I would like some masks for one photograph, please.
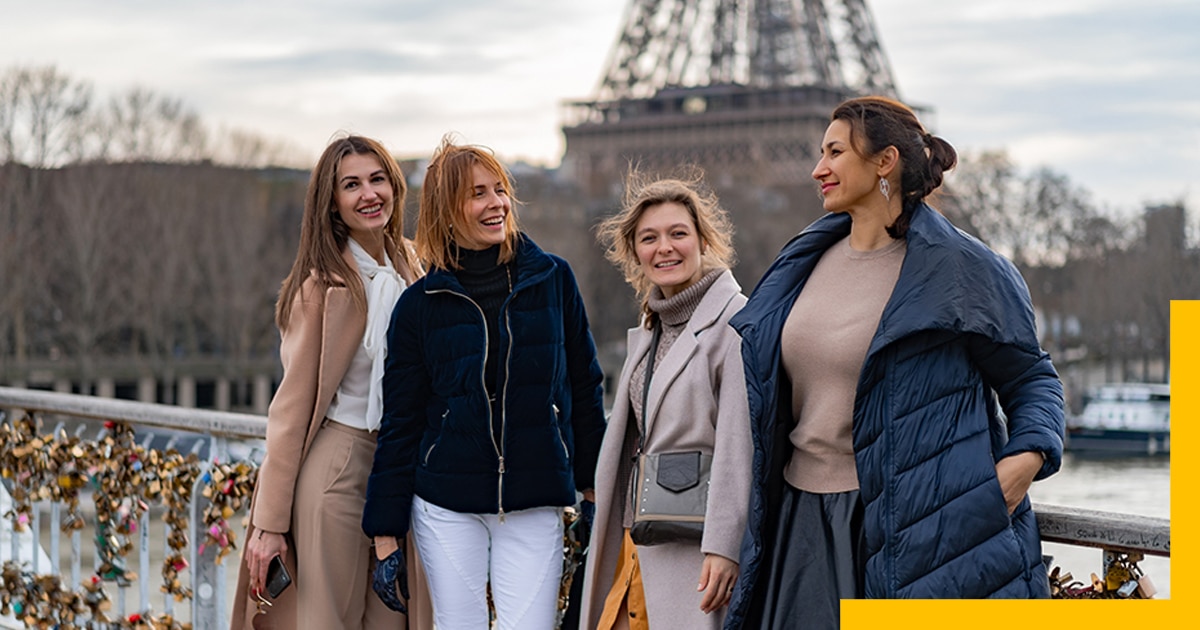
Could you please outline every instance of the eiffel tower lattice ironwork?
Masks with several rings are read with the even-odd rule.
[[[594,99],[565,103],[564,133],[568,143],[563,165],[597,193],[613,186],[631,161],[655,171],[686,163],[699,165],[720,179],[772,184],[793,183],[806,177],[832,107],[847,97],[869,93],[897,96],[896,85],[865,0],[629,0],[622,31],[614,44]]]

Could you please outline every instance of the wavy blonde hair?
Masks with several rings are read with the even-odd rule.
[[[702,244],[701,266],[705,273],[718,268],[731,268],[737,261],[732,241],[733,227],[726,211],[721,207],[716,195],[704,184],[702,171],[697,167],[691,167],[682,174],[671,178],[655,178],[632,169],[627,176],[622,209],[616,214],[603,221],[597,228],[598,239],[605,248],[605,257],[621,270],[625,279],[637,292],[644,324],[648,329],[653,327],[657,317],[649,307],[649,299],[654,285],[645,275],[637,255],[635,241],[637,226],[645,212],[651,208],[666,203],[678,203],[688,211]]]

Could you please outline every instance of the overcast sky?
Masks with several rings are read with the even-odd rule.
[[[92,82],[101,98],[137,85],[184,101],[211,126],[226,125],[289,141],[316,156],[335,132],[350,131],[378,137],[401,157],[428,155],[444,133],[455,130],[466,141],[490,145],[503,157],[556,166],[561,156],[560,102],[592,95],[629,0],[245,0],[42,0],[35,2],[0,0],[0,59],[4,66],[53,64],[73,78]],[[935,108],[931,127],[961,150],[1007,149],[1023,172],[1043,165],[1065,174],[1104,206],[1131,212],[1146,204],[1184,200],[1194,214],[1200,210],[1200,2],[1195,0],[867,0],[904,100]]]

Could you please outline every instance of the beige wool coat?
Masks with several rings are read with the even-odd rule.
[[[697,591],[704,553],[714,553],[737,561],[746,521],[751,473],[752,446],[739,336],[727,323],[748,299],[728,269],[708,288],[682,333],[655,368],[647,402],[645,452],[664,452],[698,450],[713,454],[711,481],[703,538],[700,544],[679,543],[637,548],[650,621],[653,630],[720,628],[725,609],[706,615],[699,610],[703,594]],[[623,532],[624,501],[629,500],[618,474],[628,423],[635,422],[630,401],[631,373],[649,350],[653,333],[640,326],[628,331],[627,354],[600,454],[596,477],[596,511],[583,590],[582,626],[595,629],[614,578]]]
[[[269,406],[265,457],[259,470],[251,505],[245,541],[258,529],[274,532],[291,532],[292,508],[297,477],[334,395],[362,341],[366,326],[366,313],[354,304],[350,291],[345,285],[336,285],[321,291],[314,274],[306,280],[295,300],[286,333],[281,336],[280,357],[283,368],[283,378]],[[288,588],[273,604],[267,614],[255,619],[255,606],[249,598],[249,571],[243,558],[240,567],[230,628],[287,629],[296,628],[296,588]],[[409,540],[405,554],[409,565],[410,602],[409,629],[432,628],[432,615],[422,569]],[[293,544],[289,543],[285,561],[289,571],[297,580],[304,579],[297,571]],[[416,275],[398,260],[399,273],[409,285],[416,280]],[[341,252],[352,268],[358,268],[348,247]],[[366,535],[359,530],[345,535]]]

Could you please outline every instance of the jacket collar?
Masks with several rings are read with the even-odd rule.
[[[913,214],[907,238],[907,251],[896,286],[881,317],[880,325],[868,352],[868,356],[897,339],[922,330],[943,330],[961,334],[979,334],[999,343],[1018,345],[1037,352],[1037,347],[1027,348],[1028,340],[1037,340],[1031,301],[1024,280],[1014,265],[979,241],[956,227],[943,215],[922,203]]]
[[[869,358],[889,343],[920,330],[938,329],[982,334],[1001,343],[1018,343],[1022,339],[1036,339],[1036,334],[1024,325],[1035,320],[1024,281],[1011,263],[953,225],[937,211],[923,203],[914,209],[907,237],[907,250],[897,283],[881,317],[881,321],[867,354]],[[824,251],[850,232],[851,218],[844,214],[827,214],[810,225],[785,245],[752,294],[747,305],[730,322],[744,338],[755,338],[755,370],[768,374],[778,360],[778,340],[784,319]]]
[[[731,301],[740,294],[741,288],[730,270],[726,269],[708,288],[679,337],[674,341],[660,365],[656,367],[651,381],[648,399],[644,403],[647,411],[643,420],[647,434],[651,432],[660,407],[667,390],[691,362],[692,357],[699,351],[698,335],[717,324]],[[631,330],[627,340],[628,356],[625,370],[631,369],[648,353],[653,336],[652,332],[641,326]]]
[[[553,257],[542,250],[533,240],[523,233],[517,235],[517,242],[512,263],[515,275],[513,288],[514,292],[541,281],[558,267]],[[450,291],[465,294],[465,290],[454,271],[433,267],[424,278],[424,292]]]
[[[741,287],[733,275],[731,270],[726,269],[715,279],[702,298],[688,322],[688,328],[696,333],[712,326],[717,323],[731,300],[740,293]]]

